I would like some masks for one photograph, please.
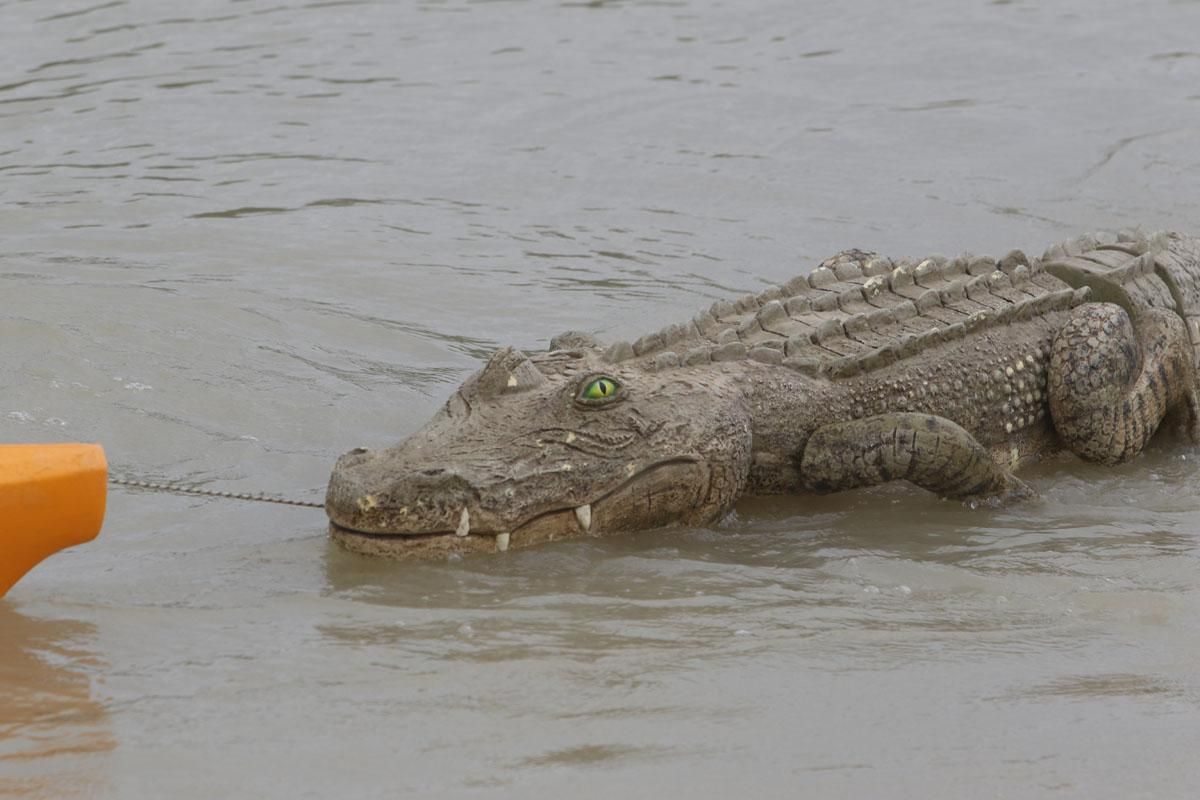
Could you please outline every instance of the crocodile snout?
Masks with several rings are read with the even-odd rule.
[[[398,470],[386,451],[369,451],[357,449],[342,456],[335,465],[327,490],[326,509],[330,520],[340,526],[365,532],[430,533],[456,530],[460,526],[462,511],[475,503],[476,492],[470,481],[454,470],[441,467],[419,466]]]

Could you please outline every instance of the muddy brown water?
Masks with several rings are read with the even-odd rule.
[[[1200,3],[1190,0],[1022,2],[619,2],[387,2],[0,0],[0,441],[100,440],[117,475],[319,499],[333,458],[351,446],[389,443],[419,425],[495,346],[537,348],[566,327],[629,339],[727,295],[780,282],[851,245],[898,255],[1031,249],[1098,227],[1200,228]],[[1132,464],[1105,470],[1062,457],[1027,474],[1044,499],[1016,508],[974,511],[900,486],[827,498],[744,502],[723,525],[573,542],[452,563],[409,565],[362,560],[330,545],[320,511],[114,490],[101,538],[46,562],[0,602],[0,795],[20,797],[834,797],[1193,798],[1200,775],[1200,451],[1162,440]]]

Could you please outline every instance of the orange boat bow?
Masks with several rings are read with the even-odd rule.
[[[91,541],[99,533],[105,512],[107,481],[107,467],[103,449],[94,444],[37,444],[33,445],[0,445],[0,597],[25,574],[45,558],[65,548]]]

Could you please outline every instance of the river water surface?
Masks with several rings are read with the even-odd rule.
[[[496,346],[536,349],[567,327],[629,340],[723,297],[784,281],[847,246],[901,255],[1032,250],[1094,228],[1200,229],[1200,1],[1108,0],[585,1],[0,0],[0,441],[101,441],[116,475],[319,500],[334,457],[353,446],[389,444],[417,427]],[[0,797],[577,797],[1193,798],[1200,775],[1200,451],[1162,439],[1134,463],[1107,470],[1062,457],[1027,474],[1044,499],[1014,509],[973,511],[902,486],[825,498],[744,502],[721,526],[572,542],[454,563],[396,564],[354,557],[329,544],[321,511],[113,490],[101,538],[46,562],[0,601]]]

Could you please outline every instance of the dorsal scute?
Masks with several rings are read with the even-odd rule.
[[[594,336],[585,332],[574,330],[568,330],[551,338],[548,351],[585,349],[597,347],[598,343]]]
[[[936,254],[923,259],[896,261],[868,252],[850,249],[825,260],[809,274],[732,300],[719,300],[684,324],[670,325],[630,343],[618,342],[606,349],[605,358],[611,362],[633,360],[650,369],[667,369],[706,363],[745,359],[788,366],[806,373],[834,377],[871,370],[953,340],[988,324],[1007,324],[1081,302],[1060,281],[1045,274],[1040,263],[1015,250],[1000,258],[965,253],[953,258]]]
[[[1046,271],[1072,286],[1090,288],[1098,301],[1117,303],[1135,316],[1148,308],[1172,309],[1183,318],[1200,364],[1200,240],[1172,232],[1145,233],[1135,230],[1109,234],[1095,234],[1054,245],[1046,251],[1043,261]]]

